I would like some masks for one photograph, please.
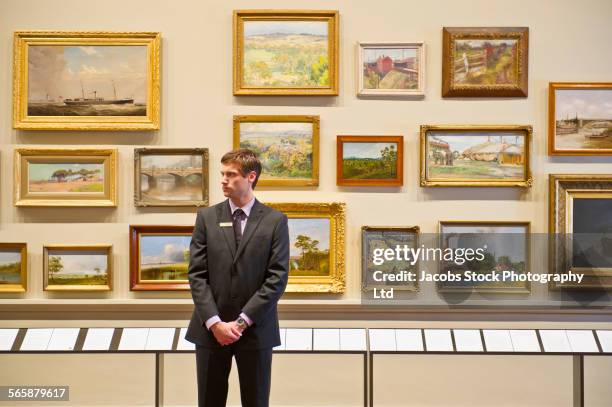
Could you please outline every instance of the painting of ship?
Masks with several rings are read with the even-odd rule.
[[[106,99],[101,97],[97,97],[97,92],[96,90],[89,92],[94,95],[93,98],[86,98],[84,90],[82,80],[81,82],[82,98],[64,99],[64,103],[69,106],[85,106],[90,105],[127,104],[134,104],[134,98],[124,98],[118,99],[116,89],[114,82],[112,83],[114,95],[114,99]]]

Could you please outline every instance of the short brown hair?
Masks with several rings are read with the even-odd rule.
[[[221,164],[227,164],[232,163],[237,164],[240,172],[243,177],[245,177],[252,171],[256,171],[256,178],[251,187],[255,189],[257,183],[262,169],[261,163],[254,152],[251,150],[243,148],[239,148],[225,153],[221,159]]]

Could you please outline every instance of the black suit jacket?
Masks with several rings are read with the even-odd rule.
[[[286,215],[262,204],[256,199],[248,218],[239,247],[236,247],[229,201],[225,200],[217,205],[199,210],[190,246],[190,260],[188,276],[195,308],[185,337],[188,341],[210,348],[220,347],[212,333],[205,326],[205,322],[216,314],[225,322],[235,320],[243,311],[254,323],[245,330],[236,344],[237,349],[257,349],[270,348],[280,345],[277,303],[286,288],[289,266],[289,245],[288,222]]]

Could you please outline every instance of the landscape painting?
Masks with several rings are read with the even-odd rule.
[[[97,248],[84,246],[80,247],[61,247],[45,246],[44,250],[45,268],[45,290],[94,290],[98,291],[110,290],[110,246]]]
[[[363,226],[361,230],[362,248],[361,260],[362,274],[362,291],[371,291],[375,288],[393,288],[397,290],[401,290],[414,291],[418,290],[418,281],[411,282],[379,281],[374,280],[374,273],[378,271],[382,271],[382,275],[395,274],[405,271],[412,272],[418,274],[418,262],[412,265],[409,261],[396,259],[390,260],[386,260],[380,265],[374,264],[374,250],[395,250],[396,246],[412,248],[416,249],[418,246],[418,241],[419,227],[381,227]]]
[[[135,186],[135,206],[208,206],[208,149],[135,149],[135,175],[136,179]]]
[[[152,281],[187,281],[187,270],[189,262],[189,245],[191,240],[191,236],[179,235],[147,235],[141,235],[140,244],[140,276],[141,280]]]
[[[104,193],[104,163],[82,163],[78,162],[68,163],[36,162],[28,162],[28,191],[31,193],[76,193]]]
[[[528,27],[444,27],[443,32],[443,76],[442,97],[449,97],[461,96],[466,97],[526,97],[528,88]]]
[[[78,46],[46,45],[31,45],[28,49],[28,116],[146,116],[147,100],[147,46],[98,45]]]
[[[332,94],[337,93],[337,12],[285,12],[278,16],[274,12],[240,11],[234,13],[238,31],[235,44],[237,56],[235,63],[236,74],[234,94]]]
[[[14,33],[14,127],[20,129],[53,130],[151,130],[159,129],[160,96],[160,57],[161,35],[155,32],[19,31]]]
[[[440,222],[440,230],[441,248],[483,250],[482,260],[475,256],[473,260],[467,260],[463,263],[454,261],[440,261],[440,273],[462,274],[468,270],[474,273],[489,275],[494,271],[501,273],[506,270],[513,271],[517,274],[525,274],[529,269],[529,258],[530,244],[529,240],[530,226],[529,222]],[[443,292],[469,291],[482,292],[513,293],[530,293],[530,285],[528,281],[516,281],[500,278],[500,281],[477,281],[450,281],[438,282],[438,291]]]
[[[270,207],[285,214],[288,218],[289,240],[289,279],[286,292],[295,293],[343,293],[346,288],[346,272],[344,260],[345,247],[345,216],[346,204],[338,202],[329,203],[265,203]]]
[[[522,128],[510,129],[467,129],[456,128],[452,130],[440,129],[422,129],[421,148],[421,186],[529,186],[531,182],[528,163],[529,159],[528,148],[530,129],[527,125]]]
[[[389,95],[424,95],[423,74],[423,43],[359,43],[359,68],[358,95],[364,96],[371,95],[378,95],[382,96]]]
[[[255,152],[262,163],[262,171],[257,186],[318,186],[318,166],[319,122],[316,116],[235,116],[234,121],[234,148],[246,148]]]
[[[290,253],[290,276],[328,276],[330,269],[330,248],[329,244],[330,232],[330,220],[326,218],[290,218],[289,223]]]
[[[551,124],[549,130],[549,144],[551,154],[584,155],[612,155],[612,83],[604,84],[578,84],[550,83],[550,106]]]
[[[0,243],[0,293],[5,292],[25,292],[27,285],[27,252],[25,243]]]
[[[399,136],[338,136],[337,145],[339,158],[337,180],[337,185],[389,186],[402,185],[403,138]]]
[[[517,55],[518,39],[482,40],[478,39],[469,39],[461,40],[457,39],[455,43],[453,66],[455,83],[461,85],[498,85],[513,84],[517,83],[518,65]]]

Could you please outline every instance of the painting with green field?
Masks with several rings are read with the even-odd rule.
[[[457,39],[454,43],[454,58],[453,62],[454,80],[455,85],[510,85],[518,83],[518,73],[519,63],[517,55],[518,39]]]
[[[348,180],[355,179],[359,180],[374,179],[393,179],[397,178],[397,166],[398,148],[397,143],[389,142],[343,142],[342,173],[343,178]]]
[[[53,286],[84,286],[88,287],[95,286],[109,286],[108,259],[108,253],[106,248],[101,250],[65,250],[49,249],[47,252],[47,262],[48,280],[46,285]]]
[[[330,218],[289,218],[288,222],[290,242],[290,276],[308,276],[321,277],[330,275]]]
[[[0,252],[0,286],[4,285],[21,284],[21,271],[22,263],[21,256],[21,250],[15,249],[2,249]]]
[[[69,162],[62,163],[52,162],[28,162],[28,192],[33,193],[59,193],[63,194],[68,193],[72,194],[87,193],[104,193],[104,178],[105,176],[103,163],[91,163]]]
[[[139,267],[140,281],[162,281],[183,282],[188,281],[187,273],[189,261],[189,247],[191,239],[191,234],[140,234],[140,240]]]
[[[262,172],[260,176],[261,185],[279,185],[284,181],[309,183],[318,182],[318,174],[316,174],[316,154],[315,144],[318,140],[315,136],[313,122],[282,122],[278,121],[270,122],[253,122],[241,121],[239,132],[239,147],[250,149],[256,153],[262,164]]]
[[[437,131],[429,131],[426,135],[426,165],[427,179],[432,181],[443,180],[522,180],[526,178],[526,170],[525,163],[526,159],[525,148],[526,137],[524,132],[515,132]]]
[[[243,34],[243,85],[247,87],[330,87],[328,31],[328,21],[301,21],[295,20],[273,21],[257,20],[259,21],[244,21]]]

